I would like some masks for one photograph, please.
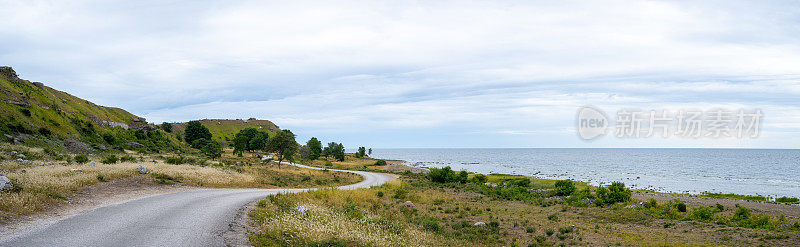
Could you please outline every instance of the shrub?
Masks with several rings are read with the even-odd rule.
[[[387,165],[387,162],[386,161],[381,159],[381,160],[376,161],[374,165],[377,166],[383,166]]]
[[[499,222],[495,221],[491,221],[489,224],[490,227],[495,228],[499,227]]]
[[[648,200],[648,201],[644,203],[644,207],[647,208],[657,208],[657,200],[653,198],[652,198]]]
[[[104,176],[102,174],[98,174],[96,177],[98,181],[105,181]]]
[[[103,133],[101,135],[104,141],[108,143],[109,144],[114,144],[116,140],[115,136],[113,134],[109,133]]]
[[[715,205],[718,212],[720,212],[724,211],[725,207],[724,209],[724,206],[718,203]]]
[[[431,168],[428,174],[429,179],[434,182],[441,183],[447,183],[454,182],[465,183],[468,177],[468,173],[466,171],[462,171],[457,174],[451,169],[452,168],[448,166],[443,168]]]
[[[127,156],[124,156],[120,157],[119,161],[122,162],[131,162],[136,161],[136,157],[125,155]]]
[[[553,235],[555,231],[552,229],[547,229],[545,232],[547,236],[549,236]]]
[[[376,195],[380,198],[382,198],[384,196],[384,192],[382,191],[378,191]]]
[[[693,218],[700,221],[710,221],[712,218],[715,212],[713,207],[695,207],[697,208],[692,208],[691,212],[692,218]]]
[[[676,204],[677,210],[680,212],[687,212],[687,209],[685,203],[681,202],[680,202]]]
[[[552,214],[548,216],[548,220],[554,221],[558,221],[558,216],[556,214]]]
[[[614,204],[620,202],[625,202],[630,200],[631,195],[631,191],[625,187],[624,183],[620,182],[614,182],[607,188],[600,186],[597,191],[597,195],[599,204]]]
[[[536,230],[532,227],[527,227],[526,229],[526,233],[534,233],[535,231]]]
[[[800,199],[796,198],[785,197],[785,196],[776,199],[776,202],[789,203],[797,203]]]
[[[119,158],[115,155],[112,154],[107,156],[101,160],[101,163],[106,164],[113,164],[118,162],[119,160]]]
[[[205,145],[202,149],[203,153],[210,157],[211,159],[221,157],[222,152],[222,148],[220,144],[212,141]]]
[[[750,209],[747,208],[739,205],[740,204],[737,204],[735,205],[737,209],[734,214],[733,220],[736,221],[740,221],[745,220],[750,218],[751,213]]]
[[[561,196],[568,196],[572,194],[576,189],[573,182],[570,180],[560,180],[555,183],[556,191],[556,195]]]
[[[472,182],[480,184],[483,184],[487,182],[488,180],[488,179],[485,175],[481,174],[477,174],[472,178]]]
[[[76,155],[74,158],[75,162],[76,162],[80,164],[86,163],[90,160],[84,155]]]

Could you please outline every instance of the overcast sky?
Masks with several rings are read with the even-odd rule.
[[[23,78],[40,82],[102,105],[122,107],[155,123],[210,118],[265,118],[296,133],[302,142],[315,135],[323,141],[342,141],[346,147],[729,147],[798,148],[800,137],[800,4],[796,1],[541,1],[318,1],[0,1],[0,64],[12,66]],[[575,131],[575,114],[582,105],[594,105],[613,117],[619,108],[680,110],[686,108],[761,109],[764,113],[762,135],[756,139],[665,138],[618,139],[610,135],[589,143],[580,140]]]

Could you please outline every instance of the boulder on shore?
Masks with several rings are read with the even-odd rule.
[[[13,185],[10,179],[5,176],[6,175],[0,174],[0,190],[9,190],[13,189]]]

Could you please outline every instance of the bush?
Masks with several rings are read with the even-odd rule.
[[[657,208],[657,200],[653,198],[652,198],[648,200],[648,201],[644,203],[644,207],[647,208]]]
[[[74,158],[75,162],[81,164],[87,163],[90,160],[84,155],[76,155]]]
[[[676,207],[679,212],[687,212],[687,209],[685,203],[681,202],[680,202],[676,204]]]
[[[119,158],[115,155],[112,154],[107,156],[101,160],[101,163],[106,164],[114,164],[118,162],[119,160]]]
[[[126,156],[128,155],[120,157],[119,161],[122,162],[132,162],[136,161],[136,157],[130,156]]]
[[[711,220],[715,212],[713,207],[696,207],[691,210],[692,212],[691,211],[692,218],[693,218],[700,221],[704,221],[706,222]]]
[[[735,221],[739,221],[746,220],[750,218],[751,213],[750,209],[747,208],[739,205],[740,204],[737,204],[735,205],[737,209],[734,214],[733,220]]]
[[[443,168],[431,168],[428,174],[429,179],[434,182],[441,183],[447,183],[456,182],[463,183],[467,182],[468,174],[465,170],[457,174],[451,169],[452,168],[448,166]]]
[[[554,221],[558,221],[558,216],[556,214],[552,214],[548,216],[548,220]]]
[[[625,187],[624,183],[620,182],[614,182],[607,188],[602,186],[598,188],[597,193],[598,202],[601,204],[608,204],[606,205],[614,204],[620,202],[625,202],[630,200],[631,195],[631,191]]]
[[[487,182],[488,180],[488,179],[485,175],[481,174],[477,174],[472,178],[472,182],[480,184],[483,184]]]
[[[387,162],[386,161],[381,159],[381,160],[376,161],[374,165],[377,166],[383,166],[387,165]]]
[[[556,191],[556,195],[561,196],[568,196],[572,194],[576,189],[573,182],[570,180],[560,180],[555,183]]]
[[[545,232],[547,236],[549,236],[553,235],[555,231],[552,229],[547,229]]]
[[[499,222],[495,221],[491,221],[489,224],[490,227],[494,228],[498,228],[499,226]]]
[[[800,199],[796,198],[785,197],[785,196],[776,199],[776,202],[789,203],[797,203]]]
[[[532,227],[527,227],[526,229],[526,233],[534,233],[535,231],[536,230]]]

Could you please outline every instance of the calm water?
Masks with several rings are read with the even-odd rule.
[[[529,175],[542,178],[570,179],[589,182],[596,185],[600,183],[608,184],[613,181],[621,181],[630,187],[667,192],[680,192],[689,193],[716,192],[772,196],[785,196],[800,197],[800,150],[719,149],[375,149],[372,157],[404,160],[412,164],[429,167],[439,167],[450,166],[457,170],[465,170],[478,173],[499,173]]]

